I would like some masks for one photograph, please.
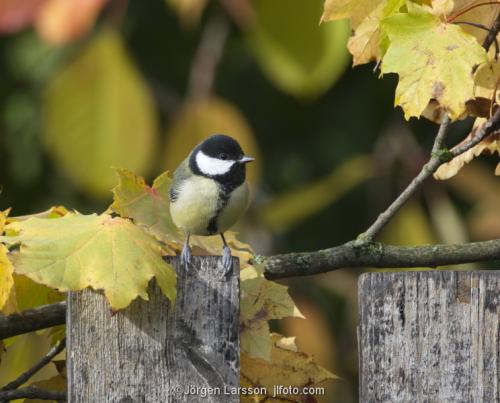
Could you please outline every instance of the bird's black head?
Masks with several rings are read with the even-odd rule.
[[[240,159],[244,156],[243,150],[237,141],[231,137],[221,134],[217,134],[211,136],[198,145],[199,149],[206,155],[210,157],[222,160],[231,160],[236,161]]]
[[[243,183],[245,179],[245,164],[253,160],[253,158],[245,156],[241,147],[236,140],[226,135],[220,134],[210,136],[196,147],[191,154],[189,162],[191,170],[194,174],[212,178],[222,185],[229,192]]]

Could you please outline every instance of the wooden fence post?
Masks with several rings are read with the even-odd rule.
[[[359,280],[359,322],[358,333],[360,376],[360,402],[434,402],[438,403],[475,402],[491,403],[500,401],[500,271],[483,271],[469,272],[437,271],[405,272],[375,272],[363,274]]]
[[[68,402],[162,402],[239,402],[239,396],[225,394],[239,386],[239,259],[233,259],[233,272],[224,279],[221,257],[194,257],[188,271],[181,267],[177,258],[173,258],[172,262],[178,274],[178,295],[173,309],[153,280],[149,288],[150,301],[135,300],[128,308],[113,315],[107,301],[102,294],[89,290],[69,294],[67,312],[67,350]]]

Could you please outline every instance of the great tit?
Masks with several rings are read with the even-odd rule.
[[[246,164],[255,158],[245,156],[239,143],[231,137],[221,134],[216,134],[208,138],[196,146],[175,171],[171,187],[169,192],[171,217],[175,225],[185,232],[186,237],[181,256],[181,264],[187,267],[191,258],[191,252],[189,244],[190,235],[197,235],[208,236],[220,233],[223,243],[223,265],[226,274],[232,269],[231,251],[224,237],[224,232],[234,225],[247,209],[249,197],[249,192],[246,180]]]

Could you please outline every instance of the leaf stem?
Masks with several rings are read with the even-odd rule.
[[[450,23],[460,16],[470,11],[475,8],[487,5],[491,5],[500,4],[500,1],[494,1],[492,2],[483,2],[475,4],[474,4],[463,9],[454,15],[448,18],[447,17],[447,22]]]

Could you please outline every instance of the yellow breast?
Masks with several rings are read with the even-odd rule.
[[[210,220],[217,212],[218,206],[217,204],[219,191],[217,185],[213,180],[200,176],[193,176],[184,182],[178,190],[178,196],[175,202],[170,204],[170,211],[174,224],[185,231],[195,235],[208,235],[207,228]]]

